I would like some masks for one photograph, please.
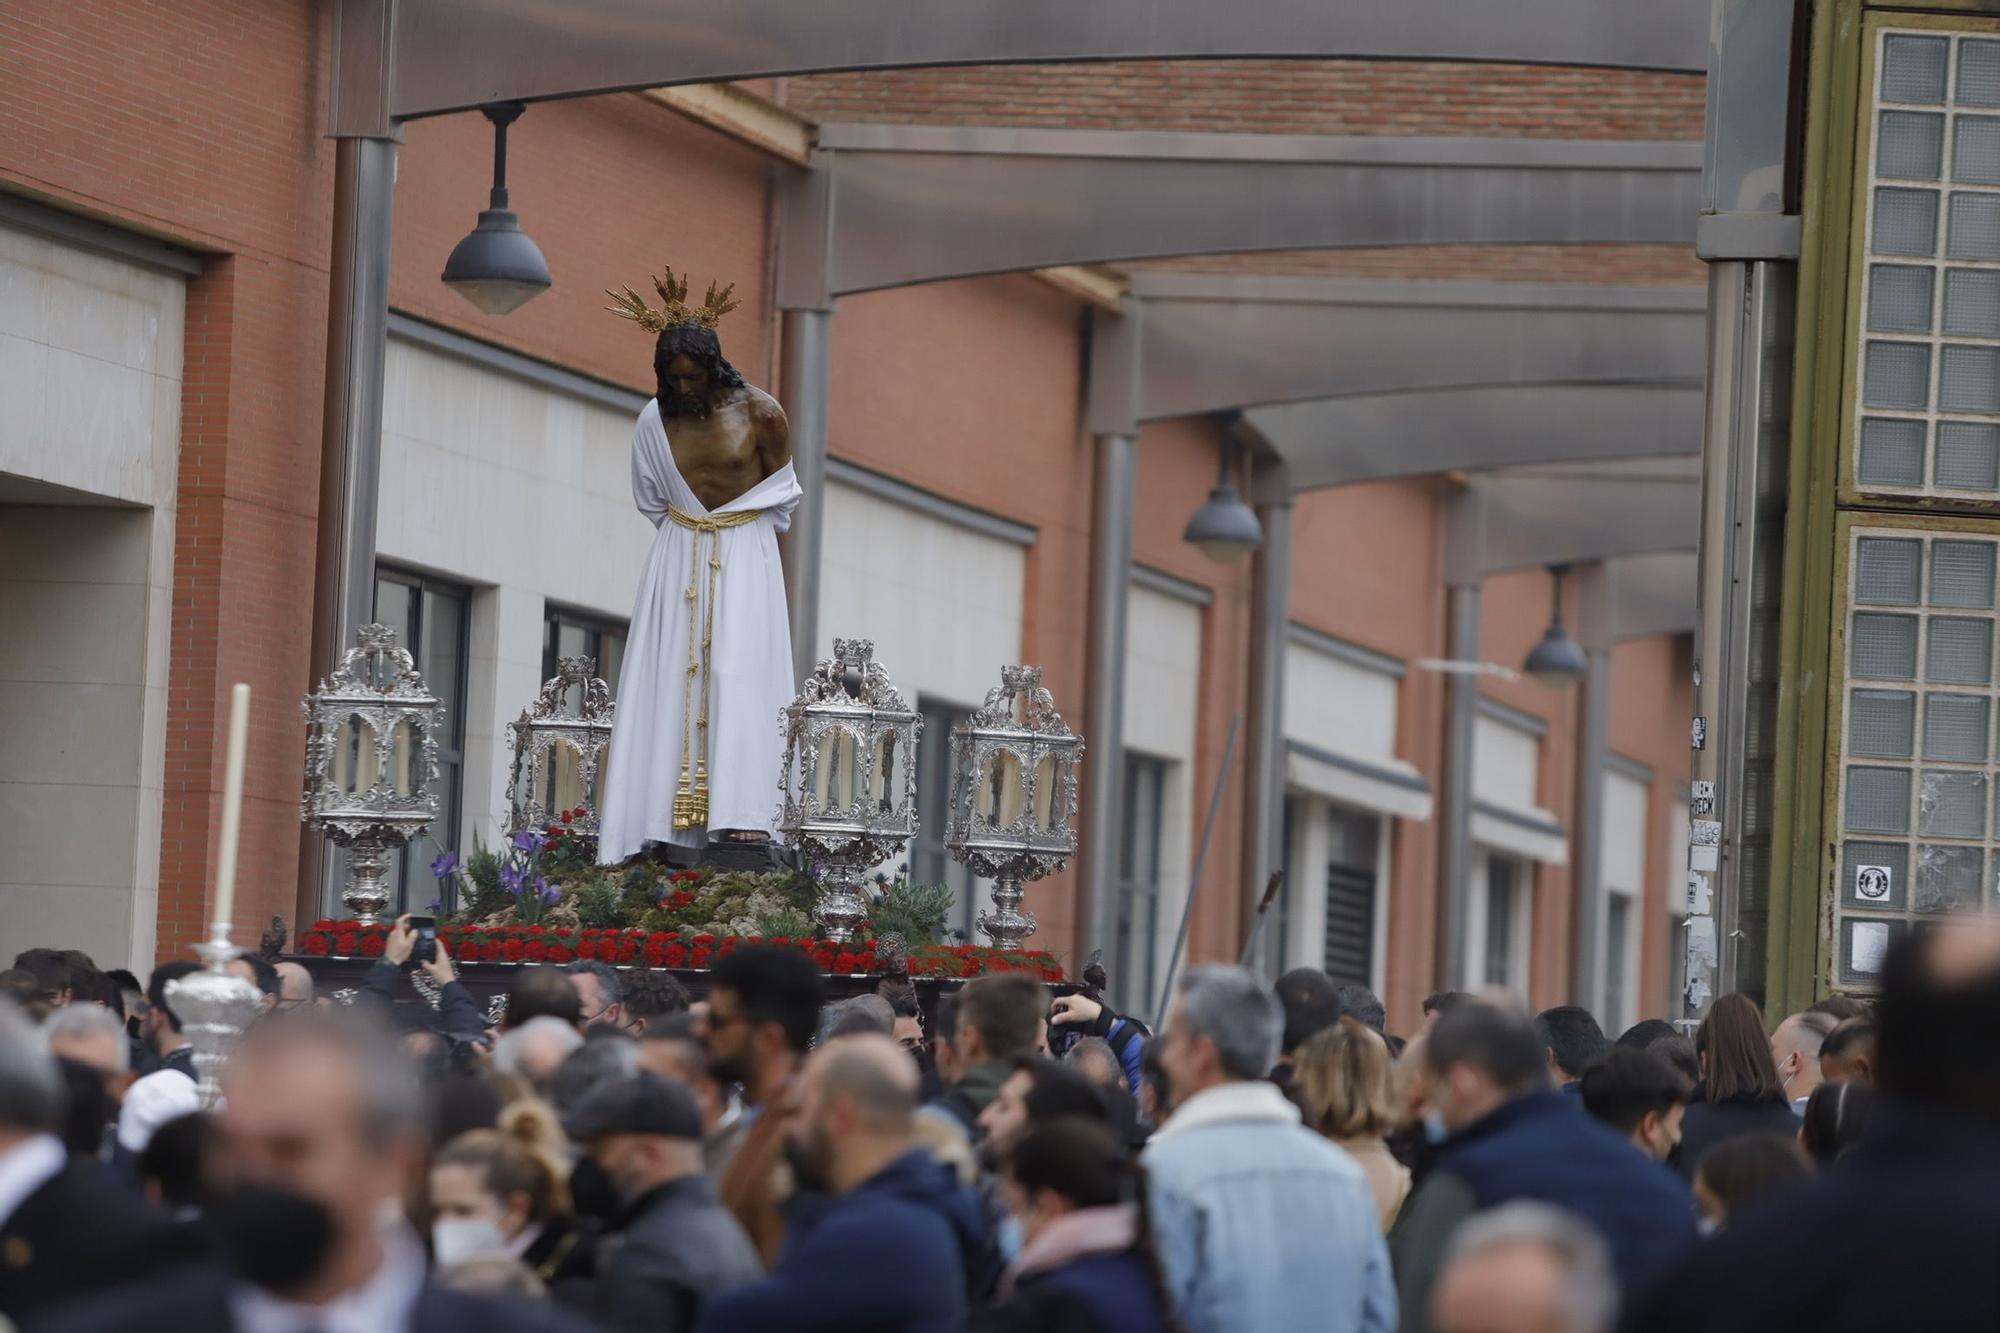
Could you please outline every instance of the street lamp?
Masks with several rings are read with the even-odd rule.
[[[494,179],[488,209],[481,212],[476,228],[455,246],[445,265],[441,279],[487,315],[507,315],[549,287],[551,282],[548,266],[537,245],[519,228],[517,215],[509,209],[506,182],[506,129],[525,109],[519,101],[486,105],[481,111],[495,127]]]
[[[1261,526],[1254,511],[1244,502],[1234,487],[1229,471],[1234,446],[1226,441],[1222,449],[1217,482],[1208,499],[1191,517],[1184,532],[1184,539],[1216,563],[1230,563],[1262,545],[1263,538]]]
[[[1552,618],[1542,638],[1529,653],[1523,665],[1523,672],[1546,687],[1554,689],[1564,688],[1583,678],[1590,668],[1585,651],[1567,631],[1562,622],[1561,608],[1563,579],[1570,567],[1558,564],[1549,567],[1553,582]]]

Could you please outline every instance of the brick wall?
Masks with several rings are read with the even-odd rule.
[[[1078,128],[1151,128],[1163,130],[1622,139],[1698,139],[1704,110],[1704,80],[1698,75],[1455,63],[1344,61],[1201,61],[1197,60],[891,71],[822,75],[786,81],[786,104],[813,120],[895,121]]]

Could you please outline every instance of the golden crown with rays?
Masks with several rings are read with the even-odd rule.
[[[656,334],[669,327],[691,325],[713,330],[722,317],[741,304],[732,297],[734,283],[719,288],[711,282],[704,303],[698,307],[688,305],[689,280],[685,277],[677,278],[669,265],[663,277],[653,277],[653,285],[664,304],[656,309],[628,286],[621,291],[605,290],[616,304],[606,309],[637,324],[647,332]]]

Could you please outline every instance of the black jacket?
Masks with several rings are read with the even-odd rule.
[[[73,1161],[29,1196],[0,1227],[0,1314],[22,1324],[52,1306],[121,1285],[143,1282],[173,1266],[200,1257],[202,1245],[195,1233],[146,1208],[123,1181],[97,1163]]]
[[[597,1236],[594,1226],[574,1217],[553,1217],[520,1256],[523,1263],[534,1272],[558,1302],[570,1308],[587,1313],[593,1300],[597,1265]]]
[[[1157,1289],[1140,1254],[1129,1251],[1089,1254],[1054,1269],[1022,1277],[1009,1297],[975,1316],[969,1325],[970,1333],[1164,1333],[1170,1326],[1161,1291]]]
[[[1739,1099],[1723,1102],[1695,1101],[1688,1105],[1682,1121],[1681,1140],[1674,1163],[1683,1178],[1691,1182],[1701,1157],[1718,1143],[1741,1134],[1766,1131],[1796,1134],[1801,1122],[1781,1093],[1762,1101]]]
[[[172,1333],[234,1333],[236,1326],[229,1298],[230,1286],[225,1271],[210,1264],[187,1268],[157,1282],[56,1311],[44,1321],[24,1326],[23,1333]],[[411,1313],[408,1329],[382,1329],[379,1333],[586,1333],[586,1326],[549,1303],[517,1298],[494,1298],[457,1292],[426,1283]]]
[[[681,1333],[693,1327],[710,1297],[760,1278],[763,1270],[758,1254],[734,1216],[721,1203],[706,1176],[697,1175],[670,1182],[643,1195],[630,1210],[619,1234],[607,1238],[599,1254],[595,1317],[606,1329],[650,1333]]]
[[[1823,1176],[1731,1218],[1724,1232],[1700,1245],[1653,1291],[1627,1299],[1627,1333],[1862,1333],[1874,1330],[1992,1330],[2000,1323],[2000,1129],[1881,1102],[1877,1105],[1862,1141]]]

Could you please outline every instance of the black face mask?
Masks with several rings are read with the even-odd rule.
[[[574,1212],[580,1216],[594,1219],[608,1224],[616,1222],[625,1210],[627,1201],[623,1200],[615,1183],[591,1155],[587,1153],[580,1157],[571,1175],[570,1184]]]
[[[319,1270],[332,1245],[333,1227],[331,1218],[322,1206],[289,1192],[256,1184],[243,1184],[215,1196],[202,1212],[235,1271],[245,1280],[279,1294],[300,1288]]]

